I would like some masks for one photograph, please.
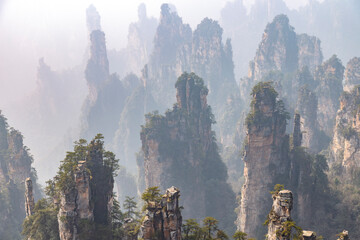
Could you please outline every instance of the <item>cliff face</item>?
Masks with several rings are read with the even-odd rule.
[[[360,155],[360,144],[358,133],[360,132],[360,124],[359,119],[360,115],[359,111],[360,93],[360,87],[356,87],[350,92],[344,92],[340,100],[340,108],[337,113],[336,120],[332,142],[331,150],[333,158],[333,161],[339,164],[343,170],[343,176],[349,180],[351,177],[351,172],[360,167],[360,163],[359,159]]]
[[[301,117],[301,130],[303,133],[303,143],[302,145],[310,150],[310,152],[316,153],[321,150],[321,145],[318,140],[319,134],[319,128],[317,120],[318,101],[315,93],[308,89],[308,87],[302,87],[299,91],[297,109]]]
[[[90,178],[89,173],[85,170],[85,162],[81,162],[78,166],[75,173],[75,187],[69,191],[62,193],[60,197],[60,203],[58,217],[59,230],[60,240],[66,240],[79,239],[79,234],[82,234],[81,230],[80,221],[86,221],[91,222],[94,220],[94,216],[93,211],[94,207],[91,201]]]
[[[304,67],[308,67],[309,68],[311,72],[313,72],[317,66],[321,64],[323,60],[323,57],[321,49],[321,42],[317,37],[306,35],[308,34],[299,34],[301,35],[297,35],[298,55],[298,68],[301,69]]]
[[[260,44],[255,57],[249,73],[249,77],[254,79],[254,81],[259,81],[265,74],[267,72],[271,70],[277,70],[281,71],[285,73],[294,72],[298,67],[298,50],[296,34],[293,27],[289,25],[289,21],[286,15],[279,15],[274,18],[273,22],[267,25]]]
[[[248,233],[250,237],[257,237],[259,238],[265,234],[260,229],[265,218],[265,214],[272,204],[267,199],[267,194],[276,183],[286,181],[289,173],[290,163],[287,157],[288,141],[288,137],[285,133],[287,118],[281,103],[277,98],[277,94],[273,87],[268,83],[260,83],[254,87],[252,94],[253,98],[251,105],[251,110],[246,121],[247,127],[247,131],[244,162],[245,162],[244,172],[245,182],[241,191],[241,196],[240,211],[237,222],[239,230]]]
[[[179,202],[180,192],[177,188],[173,187],[167,189],[160,202],[150,202],[148,205],[145,213],[145,217],[140,228],[140,237],[145,240],[151,240],[155,238],[161,240],[181,240],[182,238],[181,233],[182,219]]]
[[[182,198],[184,205],[183,215],[187,218],[195,218],[200,219],[206,216],[213,216],[230,230],[235,217],[233,213],[235,197],[229,186],[226,182],[227,178],[226,167],[221,161],[211,127],[214,120],[206,98],[208,91],[202,80],[194,74],[184,73],[178,80],[176,84],[177,94],[177,104],[163,116],[156,113],[146,115],[147,121],[141,132],[142,148],[144,155],[145,182],[147,187],[158,186],[165,190],[167,186],[177,184],[182,190]]]
[[[182,72],[190,70],[190,56],[191,52],[192,30],[188,24],[184,24],[176,12],[171,10],[168,4],[163,4],[161,7],[160,21],[155,34],[154,40],[154,47],[145,71],[143,69],[143,76],[145,80],[145,84],[149,89],[159,107],[159,111],[162,111],[169,107],[168,103],[174,101],[174,92],[173,87],[174,81]]]
[[[89,59],[86,67],[85,74],[90,93],[90,100],[96,100],[97,96],[97,91],[104,83],[108,79],[109,75],[109,64],[107,56],[106,46],[105,39],[105,34],[100,30],[95,30],[91,32],[90,37],[91,46],[90,47],[90,59]]]
[[[205,80],[206,84],[209,88],[209,95],[208,99],[209,103],[212,107],[214,114],[217,118],[218,124],[216,129],[219,136],[219,141],[226,146],[231,146],[237,122],[240,116],[241,110],[241,103],[238,87],[235,80],[234,71],[234,66],[232,58],[232,46],[229,38],[224,45],[222,42],[222,36],[223,30],[217,22],[206,17],[197,27],[193,34],[192,45],[191,66],[191,70]]]
[[[86,19],[87,27],[89,34],[93,31],[97,30],[101,30],[101,19],[100,15],[96,9],[94,5],[91,4],[86,10]]]
[[[344,89],[344,91],[351,91],[355,86],[360,84],[360,58],[354,57],[348,62],[345,70]]]
[[[109,156],[109,152],[104,151],[103,147],[103,143],[100,138],[96,138],[90,142],[88,146],[79,145],[75,148],[82,148],[82,152],[76,153],[81,155],[72,177],[71,174],[71,170],[64,168],[59,171],[59,175],[54,178],[60,186],[61,191],[58,196],[60,200],[58,218],[60,240],[87,239],[91,239],[95,229],[101,228],[105,228],[110,225],[110,214],[112,206],[114,180],[112,175],[111,162],[115,156]],[[73,164],[68,160],[74,160],[69,152],[63,164]],[[70,172],[64,176],[64,169]],[[61,179],[65,177],[70,179]]]
[[[284,223],[291,220],[291,211],[293,207],[293,196],[291,191],[287,190],[283,190],[279,192],[272,195],[273,205],[268,217],[269,221],[268,226],[267,240],[285,240],[290,239],[290,236],[281,235],[280,233],[284,231]]]
[[[248,77],[241,80],[243,87],[247,90],[243,90],[242,97],[246,102],[247,96],[252,86],[261,81],[274,81],[276,90],[279,92],[281,98],[286,99],[286,103],[289,111],[293,111],[296,107],[298,91],[304,84],[310,84],[303,80],[311,80],[312,74],[318,65],[322,63],[323,58],[319,39],[315,37],[304,34],[297,35],[293,27],[289,24],[289,20],[286,15],[277,15],[272,22],[267,25],[253,61],[250,62],[249,68]],[[314,86],[313,82],[310,86]]]
[[[318,119],[320,127],[328,136],[332,136],[332,134],[335,123],[336,112],[337,112],[340,106],[339,101],[340,96],[343,91],[342,81],[343,81],[344,68],[340,60],[334,55],[320,66],[316,70],[315,75],[315,79],[318,85],[316,91],[318,98]]]
[[[33,187],[37,198],[41,194],[36,183],[36,174],[31,165],[33,160],[29,152],[27,147],[23,145],[23,138],[20,132],[8,126],[6,119],[0,112],[0,196],[1,200],[0,207],[0,213],[3,216],[0,221],[0,239],[21,239],[20,234],[21,224],[26,214],[31,214],[34,202],[34,196],[32,191]],[[31,184],[27,184],[34,182],[34,186]],[[31,193],[28,191],[31,187]],[[28,189],[24,187],[28,185]],[[24,183],[26,179],[26,185]]]

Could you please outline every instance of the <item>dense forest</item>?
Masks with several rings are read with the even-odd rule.
[[[19,108],[25,117],[24,134],[9,125],[20,121],[5,118],[5,110],[0,112],[0,240],[95,240],[99,239],[146,240],[252,240],[256,239],[281,240],[360,239],[360,61],[359,34],[350,34],[348,23],[353,21],[355,30],[359,23],[360,5],[354,1],[325,0],[321,2],[311,1],[301,8],[290,10],[282,0],[256,0],[248,10],[244,1],[236,0],[223,5],[218,21],[205,16],[194,28],[181,17],[173,4],[161,4],[159,19],[149,16],[144,2],[138,6],[138,20],[129,25],[126,46],[122,49],[110,49],[108,28],[102,26],[102,17],[95,5],[85,7],[87,41],[81,63],[63,71],[51,66],[42,58],[38,61],[36,90]],[[35,148],[35,155],[25,144]]]

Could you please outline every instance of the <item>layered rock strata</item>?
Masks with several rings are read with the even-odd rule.
[[[246,120],[247,127],[247,131],[244,160],[245,164],[244,171],[245,182],[241,191],[241,196],[240,210],[237,222],[238,230],[248,233],[249,237],[257,237],[259,238],[265,234],[260,229],[265,218],[265,214],[272,204],[267,199],[267,195],[274,185],[278,183],[285,182],[288,177],[290,166],[290,162],[287,156],[288,152],[289,140],[288,135],[285,134],[287,120],[287,116],[281,101],[278,100],[276,92],[270,83],[260,83],[254,87],[252,94],[251,110]]]

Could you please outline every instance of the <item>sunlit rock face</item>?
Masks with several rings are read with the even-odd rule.
[[[278,193],[272,194],[273,203],[272,208],[269,214],[268,218],[269,220],[268,227],[267,240],[286,240],[290,239],[290,236],[281,235],[281,232],[283,232],[284,228],[283,224],[287,221],[291,221],[291,211],[293,207],[293,195],[291,191],[287,190],[283,190]]]
[[[277,99],[277,94],[273,87],[268,83],[259,83],[253,90],[251,109],[246,121],[247,127],[247,131],[244,162],[245,162],[244,172],[245,182],[241,191],[241,199],[240,208],[237,221],[238,230],[245,232],[251,237],[255,237],[259,238],[265,234],[261,229],[267,212],[271,207],[271,202],[268,196],[269,192],[278,180],[280,182],[287,181],[290,167],[290,161],[287,155],[289,141],[288,137],[285,133],[287,120],[285,115],[277,110],[280,104]]]
[[[145,240],[153,240],[155,235],[160,240],[181,240],[182,238],[181,234],[182,218],[179,201],[180,194],[180,190],[175,187],[172,187],[167,189],[165,194],[164,194],[159,202],[150,202],[148,205],[145,213],[145,217],[140,228],[140,237]]]
[[[211,127],[213,123],[213,117],[206,98],[208,91],[202,80],[194,74],[183,73],[179,78],[176,84],[177,95],[176,93],[177,102],[172,109],[167,111],[164,116],[157,113],[148,114],[146,123],[141,130],[142,149],[144,154],[144,170],[146,187],[157,186],[164,190],[169,186],[177,184],[182,191],[183,217],[201,219],[207,216],[214,216],[224,228],[231,230],[236,216],[233,211],[235,207],[235,196],[227,182],[227,174],[225,165],[221,160]]]
[[[105,164],[103,142],[99,140],[93,140],[88,144],[89,148],[86,160],[80,161],[76,167],[73,176],[68,176],[67,181],[75,181],[67,187],[61,190],[59,194],[60,199],[58,216],[59,234],[61,240],[84,239],[84,236],[92,236],[96,231],[96,226],[101,226],[105,227],[110,225],[111,217],[110,217],[112,206],[114,181],[111,168]]]
[[[360,168],[360,147],[359,142],[360,123],[359,119],[360,115],[359,111],[360,93],[360,87],[356,87],[350,92],[344,92],[340,99],[340,108],[337,113],[336,120],[336,124],[334,130],[334,135],[332,141],[331,149],[332,155],[332,159],[335,163],[339,165],[345,179],[350,180],[352,179],[352,175]]]

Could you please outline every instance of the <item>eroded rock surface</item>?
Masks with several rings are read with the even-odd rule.
[[[279,232],[281,233],[284,229],[284,225],[286,221],[291,221],[291,211],[293,207],[293,195],[291,191],[287,190],[283,190],[279,192],[272,195],[273,201],[272,208],[268,216],[269,221],[268,226],[267,240],[290,240],[289,236],[282,236]]]
[[[162,240],[181,240],[182,238],[181,234],[182,218],[179,202],[180,192],[176,187],[172,187],[167,189],[160,202],[150,202],[147,207],[144,219],[141,226],[140,236],[139,237],[145,240],[151,240],[155,239]]]

